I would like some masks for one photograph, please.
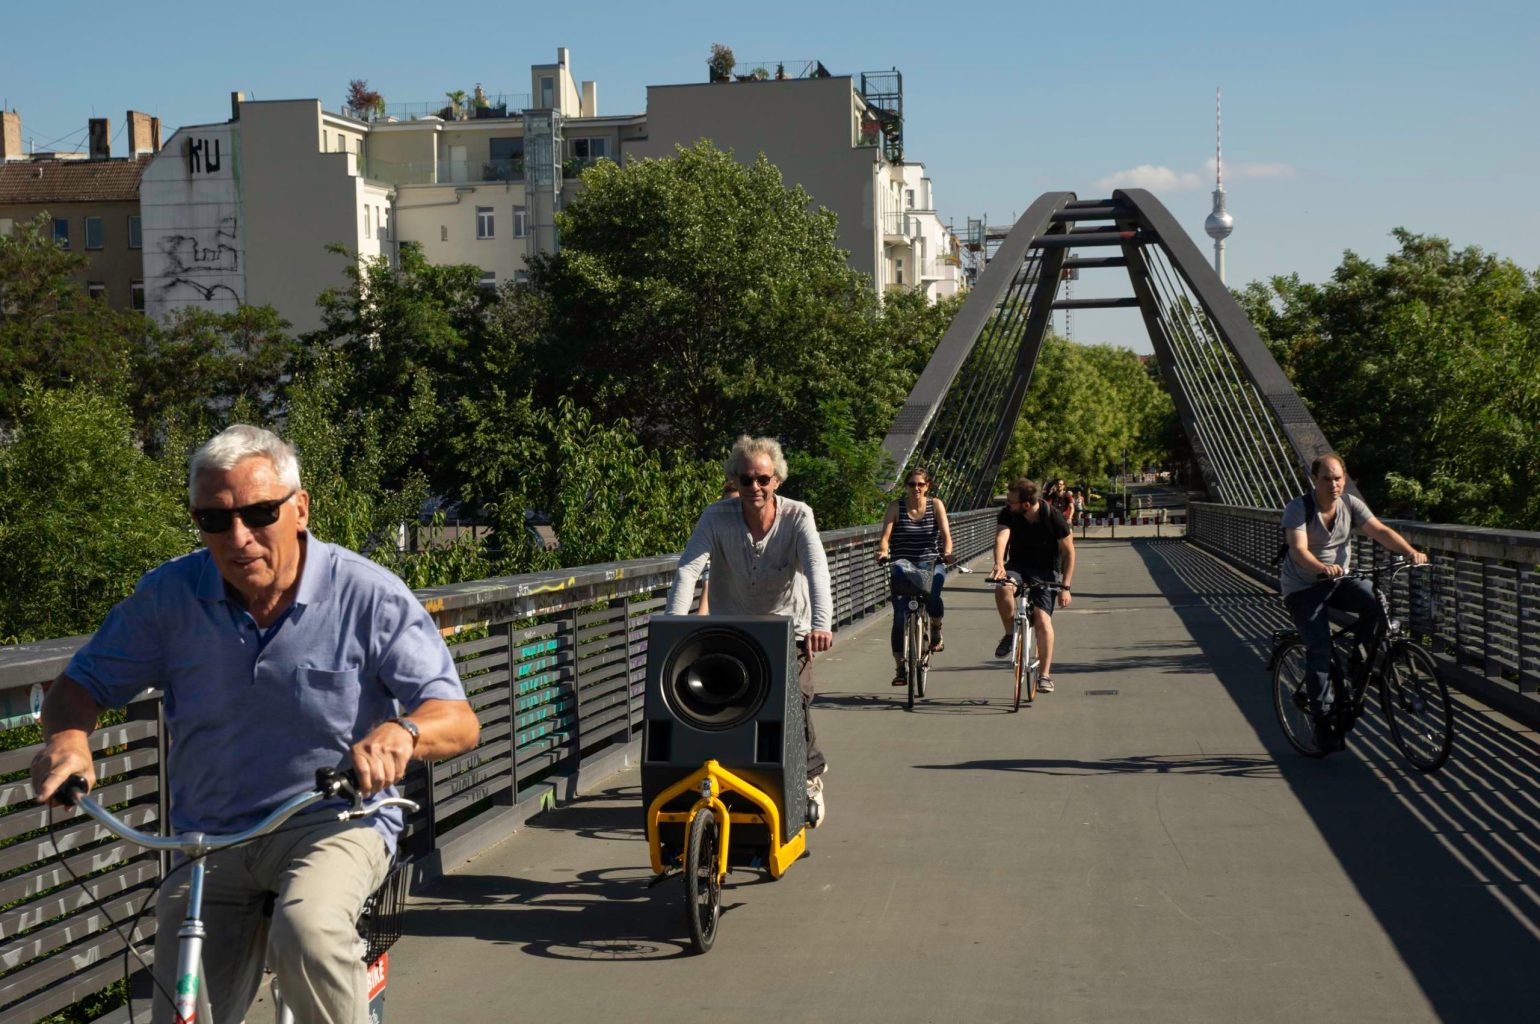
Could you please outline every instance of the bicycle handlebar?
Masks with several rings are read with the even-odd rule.
[[[985,581],[995,587],[1009,586],[1021,590],[1024,584],[1026,590],[1041,590],[1051,593],[1060,592],[1063,588],[1063,583],[1049,583],[1038,581],[1023,581],[1019,582],[1008,577],[1003,578],[990,578]]]
[[[316,772],[316,789],[291,797],[257,824],[239,833],[217,836],[195,833],[167,836],[146,833],[126,825],[87,793],[87,783],[81,775],[71,775],[57,790],[58,799],[68,806],[79,808],[119,837],[147,849],[180,852],[193,855],[241,844],[273,832],[291,817],[320,802],[339,797],[351,799],[351,806],[337,813],[337,821],[367,817],[388,807],[403,807],[413,814],[420,808],[416,802],[403,797],[384,797],[365,803],[357,790],[357,779],[352,771],[323,768]]]
[[[1381,570],[1352,570],[1344,571],[1341,575],[1334,577],[1324,573],[1317,573],[1317,579],[1323,581],[1353,579],[1364,579],[1376,582],[1381,574]],[[1401,560],[1391,564],[1387,574],[1392,578],[1404,571],[1431,568],[1432,562],[1416,563],[1406,560]]]

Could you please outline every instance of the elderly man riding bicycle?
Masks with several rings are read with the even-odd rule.
[[[307,533],[309,507],[294,449],[266,430],[237,424],[195,452],[188,472],[190,512],[205,547],[146,573],[50,687],[41,710],[45,745],[32,763],[32,782],[39,802],[50,802],[63,781],[74,773],[95,782],[89,739],[102,709],[121,706],[149,686],[162,689],[168,734],[172,825],[177,832],[241,832],[315,784],[316,770],[350,762],[365,796],[394,787],[412,760],[453,756],[474,747],[480,730],[438,628],[406,586],[385,568]],[[360,1024],[368,1019],[367,988],[355,922],[366,899],[386,876],[403,822],[393,808],[366,821],[339,821],[335,812],[296,817],[288,828],[207,856],[203,909],[207,987],[220,1019],[240,1020],[255,995],[271,937],[271,962],[287,1000],[300,1020]],[[170,1021],[178,931],[188,897],[185,880],[162,891],[157,904],[155,1021]]]

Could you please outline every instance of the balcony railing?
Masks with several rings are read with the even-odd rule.
[[[906,240],[914,236],[916,232],[912,217],[904,212],[884,212],[881,216],[883,234],[890,238],[902,238]]]
[[[492,160],[474,160],[397,163],[367,157],[359,159],[359,171],[362,176],[371,180],[394,185],[470,184],[484,183],[519,183],[525,181],[525,166],[523,158]]]
[[[488,106],[476,107],[471,99],[462,100],[457,107],[446,98],[434,101],[385,105],[383,112],[371,110],[356,110],[345,105],[341,109],[342,115],[373,123],[408,122],[432,116],[448,121],[476,120],[485,118],[518,116],[531,107],[530,93],[502,93],[489,96]]]

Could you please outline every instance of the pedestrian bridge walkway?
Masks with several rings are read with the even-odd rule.
[[[629,768],[571,806],[546,814],[417,897],[392,960],[389,1017],[402,1020],[978,1022],[1531,1021],[1540,1013],[1532,979],[1540,948],[1540,746],[1532,733],[1480,705],[1462,704],[1452,762],[1432,778],[1407,771],[1374,712],[1358,726],[1347,753],[1319,763],[1295,756],[1277,730],[1264,666],[1269,633],[1285,623],[1276,595],[1180,540],[1082,542],[1073,606],[1057,613],[1056,692],[1011,715],[1006,664],[990,657],[1001,630],[983,573],[952,577],[947,592],[947,647],[931,668],[930,697],[909,714],[891,678],[885,615],[837,635],[836,648],[818,662],[817,728],[830,760],[827,825],[809,834],[810,854],[777,883],[749,871],[730,875],[718,944],[707,957],[689,955],[677,879],[650,890],[637,772]]]

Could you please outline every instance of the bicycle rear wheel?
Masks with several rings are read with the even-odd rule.
[[[1401,640],[1392,645],[1381,672],[1380,695],[1393,738],[1407,761],[1418,771],[1429,772],[1439,769],[1447,760],[1452,749],[1453,731],[1453,708],[1446,686],[1437,673],[1435,662],[1428,652],[1413,642]]]
[[[1308,757],[1317,758],[1323,757],[1329,752],[1317,734],[1315,717],[1310,710],[1308,691],[1305,685],[1306,650],[1303,643],[1294,640],[1276,654],[1273,678],[1273,701],[1278,720],[1285,737],[1298,752]]]
[[[711,949],[716,935],[721,903],[720,880],[718,875],[719,849],[719,831],[716,824],[714,811],[703,807],[693,818],[686,841],[685,866],[686,910],[691,939],[697,952],[704,954]]]

